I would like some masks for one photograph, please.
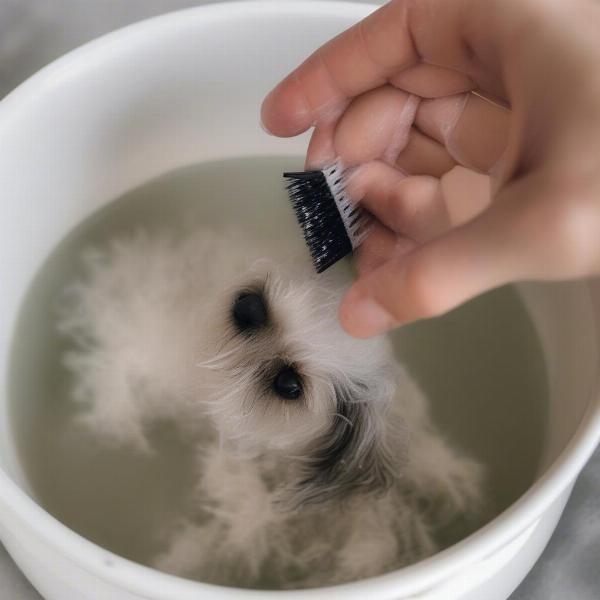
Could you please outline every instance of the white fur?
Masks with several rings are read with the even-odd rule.
[[[154,562],[162,570],[218,583],[257,587],[302,587],[329,584],[382,573],[426,557],[439,549],[438,532],[454,524],[475,519],[481,504],[481,466],[456,452],[441,436],[428,417],[425,398],[402,367],[394,361],[387,339],[355,340],[340,329],[335,311],[344,286],[332,276],[314,276],[308,261],[278,255],[267,244],[234,230],[216,231],[205,229],[182,235],[139,232],[86,254],[83,277],[69,287],[59,320],[59,329],[74,343],[64,360],[74,377],[73,398],[83,406],[81,421],[105,439],[148,452],[147,426],[160,419],[171,419],[196,440],[198,477],[193,510],[171,529],[165,550]],[[235,329],[231,316],[233,302],[243,289],[262,290],[268,308],[269,325],[252,335],[244,335]],[[281,400],[269,387],[270,368],[280,363],[293,364],[302,375],[303,393],[299,401]]]

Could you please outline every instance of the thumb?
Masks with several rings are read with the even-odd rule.
[[[340,322],[347,332],[357,337],[370,337],[410,321],[442,314],[483,292],[508,282],[526,279],[553,279],[579,275],[589,267],[577,263],[585,253],[579,250],[590,233],[581,226],[583,220],[572,215],[579,207],[563,195],[547,194],[540,190],[553,188],[546,183],[543,187],[531,177],[512,184],[497,196],[493,204],[475,219],[417,248],[402,257],[392,258],[373,271],[359,277],[344,298],[339,311]]]

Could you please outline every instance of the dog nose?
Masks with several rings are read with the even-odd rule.
[[[234,304],[233,311],[233,315],[236,325],[241,331],[245,331],[259,328],[265,325],[268,317],[265,302],[261,294],[252,292],[248,292],[238,296]]]
[[[285,367],[279,371],[273,382],[273,386],[275,391],[281,398],[289,400],[297,399],[300,395],[302,391],[302,385],[300,377],[293,367]]]

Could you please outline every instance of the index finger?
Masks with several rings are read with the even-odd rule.
[[[299,134],[315,124],[336,120],[352,98],[392,80],[394,75],[416,64],[435,65],[462,73],[476,81],[482,77],[481,62],[473,60],[474,56],[483,57],[492,62],[497,53],[490,51],[490,46],[498,42],[498,24],[488,18],[493,1],[471,0],[394,0],[376,11],[320,48],[288,76],[268,95],[263,103],[261,114],[263,125],[273,134],[286,137]],[[434,81],[433,87],[428,83],[428,95],[444,95],[444,89],[435,90],[436,76],[430,76]],[[411,90],[418,95],[419,90]]]
[[[408,1],[387,4],[321,47],[271,91],[263,103],[261,114],[263,124],[272,133],[285,137],[299,134],[318,122],[333,120],[341,113],[350,99],[363,92],[382,85],[392,75],[400,70],[417,62],[418,58],[408,33]]]

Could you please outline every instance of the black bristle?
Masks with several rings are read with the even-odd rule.
[[[287,172],[282,175],[287,179],[286,185],[291,203],[311,254],[317,273],[321,273],[352,251],[352,245],[325,176],[321,171]]]

